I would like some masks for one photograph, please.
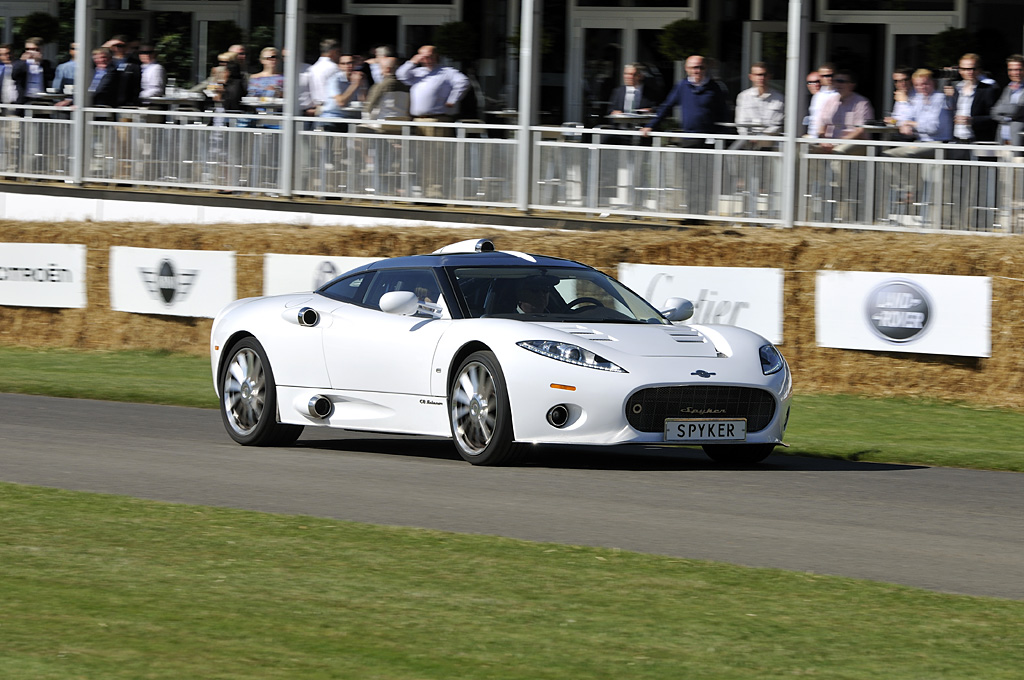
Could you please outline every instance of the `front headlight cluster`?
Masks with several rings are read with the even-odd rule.
[[[785,365],[785,360],[775,346],[769,344],[760,347],[759,352],[761,366],[764,375],[771,375],[780,371]]]
[[[612,372],[627,373],[624,369],[602,357],[590,351],[575,345],[563,342],[539,340],[520,341],[516,344],[523,348],[552,359],[579,366]]]

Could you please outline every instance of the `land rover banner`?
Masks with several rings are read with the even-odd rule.
[[[979,357],[991,357],[991,278],[985,277],[834,271],[818,271],[816,281],[816,332],[818,346],[850,349]]]
[[[234,253],[218,251],[168,250],[115,246],[110,249],[110,287],[111,307],[116,311],[194,317],[214,317],[221,308],[236,299],[236,270]]]
[[[0,305],[9,306],[63,308],[86,308],[86,245],[71,244],[0,243]]]

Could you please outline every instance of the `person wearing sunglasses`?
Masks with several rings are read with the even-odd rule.
[[[958,70],[961,80],[951,87],[947,86],[945,94],[954,113],[954,140],[964,143],[983,141],[987,142],[995,139],[997,125],[991,114],[991,110],[1000,96],[998,86],[981,81],[981,59],[976,53],[966,53],[959,59]]]
[[[1001,144],[1017,146],[1024,146],[1024,55],[1014,54],[1006,58],[1006,65],[1009,82],[991,112],[993,116],[1000,123],[996,141]]]
[[[818,136],[824,139],[843,140],[861,139],[864,135],[863,125],[874,117],[873,107],[867,98],[855,92],[857,81],[851,70],[837,70],[833,79],[835,90],[838,96],[833,96],[828,99],[820,112]],[[855,153],[859,155],[864,153],[864,147],[841,144],[823,143],[818,151],[836,153]]]
[[[893,101],[890,109],[885,118],[886,123],[898,127],[902,122],[907,120],[910,113],[910,102],[914,92],[911,85],[913,69],[906,67],[898,67],[893,73],[892,77],[893,91]]]
[[[275,47],[264,47],[260,53],[260,62],[263,67],[261,71],[249,77],[247,95],[251,97],[264,98],[279,98],[283,96],[284,84],[284,78],[281,72],[280,54]]]
[[[834,66],[827,62],[817,68],[818,90],[813,95],[810,101],[808,113],[808,126],[807,137],[818,138],[821,126],[821,113],[825,105],[837,93],[832,83],[835,71]]]

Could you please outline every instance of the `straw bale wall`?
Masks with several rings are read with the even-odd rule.
[[[56,223],[0,222],[0,242],[79,243],[88,246],[88,309],[62,310],[0,307],[0,345],[105,349],[162,349],[205,355],[211,320],[120,313],[109,309],[108,256],[110,246],[236,251],[238,291],[240,297],[261,295],[264,253],[284,253],[384,257],[427,252],[445,244],[470,238],[492,237],[498,248],[555,255],[583,261],[614,275],[619,262],[705,266],[777,267],[785,270],[785,311],[783,351],[792,366],[798,391],[918,396],[1024,409],[1024,238],[945,234],[914,234],[802,228],[792,229],[702,227],[666,230],[627,227],[594,231],[517,231],[423,227],[374,229],[280,225],[173,225],[78,222]],[[814,321],[814,273],[822,269],[993,276],[992,358],[972,358],[817,348]]]

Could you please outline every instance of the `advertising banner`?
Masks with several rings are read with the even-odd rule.
[[[86,289],[86,245],[72,244],[0,243],[0,305],[9,306],[63,308],[85,308],[87,300]]]
[[[818,271],[816,279],[816,333],[818,346],[835,348],[979,357],[991,357],[991,278],[984,277],[864,272]]]
[[[273,295],[312,291],[339,275],[364,264],[375,261],[380,258],[356,257],[334,257],[315,255],[267,254],[264,258],[264,295]]]
[[[783,306],[784,274],[783,269],[722,267],[696,267],[619,263],[618,279],[658,308],[670,297],[682,297],[691,300],[695,307],[694,316],[686,323],[734,325],[754,331],[775,344],[783,342]]]
[[[235,253],[219,251],[167,250],[115,246],[110,249],[110,295],[112,308],[117,311],[178,316],[213,318],[222,307],[236,299],[236,272]]]

